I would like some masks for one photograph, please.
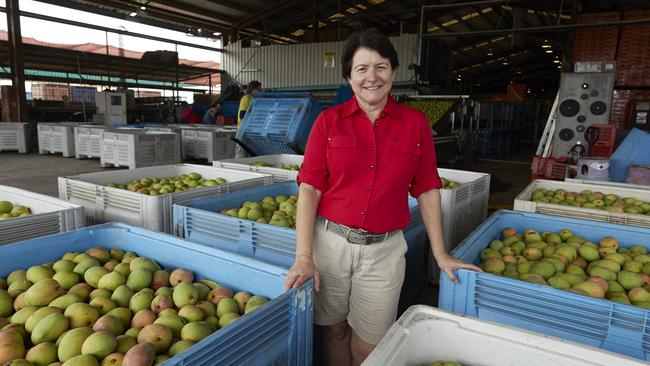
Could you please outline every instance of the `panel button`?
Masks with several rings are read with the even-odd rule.
[[[577,115],[580,110],[580,105],[577,100],[571,99],[567,99],[560,104],[559,109],[561,115],[567,117],[572,117]]]

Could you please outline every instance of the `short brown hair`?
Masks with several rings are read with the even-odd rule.
[[[246,93],[250,93],[255,90],[261,88],[261,84],[259,81],[255,80],[249,82],[246,89]]]
[[[342,67],[342,75],[346,80],[351,76],[352,62],[353,57],[359,48],[366,48],[375,51],[385,58],[389,59],[392,69],[396,69],[399,65],[398,56],[396,51],[389,39],[382,33],[375,29],[369,29],[364,31],[350,35],[346,41],[341,59]]]

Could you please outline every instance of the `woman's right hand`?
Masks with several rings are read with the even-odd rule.
[[[297,288],[310,278],[314,277],[314,287],[316,291],[319,291],[320,279],[314,263],[312,257],[306,258],[297,258],[296,259],[293,265],[290,269],[285,279],[284,286],[285,291],[293,288]]]

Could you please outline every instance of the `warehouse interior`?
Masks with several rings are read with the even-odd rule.
[[[650,362],[650,263],[650,28],[650,0],[335,0],[313,1],[283,0],[0,0],[0,365],[77,365],[66,361],[79,357],[79,365],[128,364],[128,358],[148,354],[138,365],[345,365],[550,365],[640,365]],[[347,39],[374,28],[390,41],[400,65],[394,70],[389,99],[422,113],[429,125],[440,179],[441,249],[460,261],[452,265],[457,284],[439,266],[430,214],[419,208],[425,202],[409,196],[409,225],[400,229],[407,245],[403,285],[395,302],[396,320],[364,354],[353,341],[362,334],[349,308],[346,322],[354,334],[349,359],[342,361],[331,351],[333,328],[317,325],[319,295],[313,278],[286,291],[283,286],[300,256],[296,227],[300,175],[313,127],[318,119],[361,98],[341,72]],[[66,311],[81,302],[100,310],[84,340],[114,332],[96,351],[83,340],[70,355],[60,344],[78,319]],[[60,308],[61,332],[47,338],[57,326],[44,323],[41,336],[34,316],[40,308]],[[362,235],[366,249],[374,246],[370,237],[392,234],[344,224],[341,238],[354,247],[349,235]],[[33,296],[43,275],[58,282],[57,296]],[[175,290],[185,282],[193,283],[197,299],[186,303]],[[58,273],[75,273],[76,281],[66,288]],[[131,275],[144,261],[146,283]],[[130,301],[141,292],[148,292],[145,307]],[[85,301],[71,286],[89,287]],[[2,334],[19,334],[20,342],[3,340]],[[103,319],[107,314],[124,321],[119,326]],[[121,299],[118,287],[127,287],[128,299]],[[117,286],[100,281],[120,277]],[[459,267],[466,262],[483,272]],[[155,341],[149,332],[166,334]],[[358,198],[347,200],[350,211]]]

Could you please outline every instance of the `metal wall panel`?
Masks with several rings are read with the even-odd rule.
[[[344,41],[338,42],[312,43],[292,45],[277,45],[258,47],[241,48],[241,42],[232,43],[226,46],[223,55],[223,69],[234,79],[241,83],[245,84],[252,80],[259,80],[265,88],[331,86],[335,86],[345,83],[341,73],[340,59],[344,45]],[[397,37],[390,38],[398,54],[400,65],[396,75],[395,82],[406,82],[414,80],[413,70],[408,70],[407,65],[417,62],[417,54],[418,42],[416,34],[404,34]],[[324,68],[324,57],[327,52],[335,52],[335,68]]]

